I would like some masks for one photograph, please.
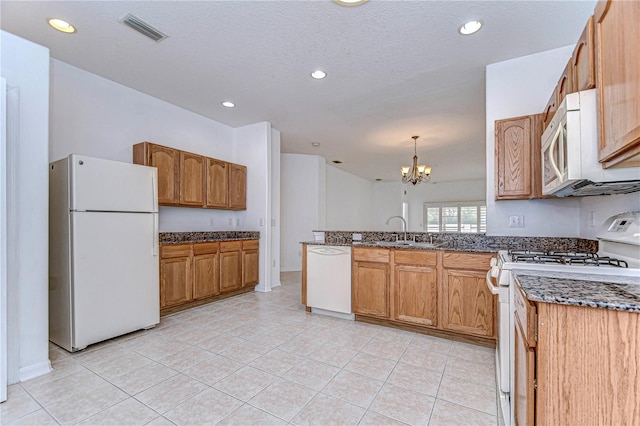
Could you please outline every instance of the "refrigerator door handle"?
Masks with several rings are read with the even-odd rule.
[[[158,237],[159,239],[158,232],[158,216],[157,212],[152,214],[153,218],[153,222],[152,249],[152,255],[154,256],[158,256]]]
[[[154,211],[158,211],[158,205],[156,197],[157,197],[157,193],[155,179],[155,175],[152,171],[151,176],[152,194],[153,207]]]

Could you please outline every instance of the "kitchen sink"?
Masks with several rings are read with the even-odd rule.
[[[385,247],[405,247],[428,248],[435,248],[438,246],[435,244],[424,242],[402,241],[379,241],[374,244]]]

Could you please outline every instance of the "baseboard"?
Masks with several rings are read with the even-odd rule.
[[[267,289],[265,285],[263,284],[259,284],[255,286],[254,291],[259,292],[264,292],[262,293],[270,292],[271,290],[271,288]]]
[[[45,360],[47,361],[25,367],[19,368],[19,381],[22,382],[41,376],[48,373],[52,371],[51,364],[49,360]]]
[[[301,267],[281,267],[280,270],[280,272],[300,272],[302,271]]]
[[[272,290],[275,287],[281,286],[281,282],[279,281],[276,283],[272,283],[271,286]]]

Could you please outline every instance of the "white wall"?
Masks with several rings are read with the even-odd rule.
[[[326,164],[324,158],[316,155],[290,154],[283,153],[280,157],[281,181],[280,180],[281,217],[280,271],[298,271],[302,269],[301,258],[301,247],[300,242],[313,240],[312,229],[325,229],[326,207]]]
[[[484,179],[474,180],[456,181],[432,183],[423,183],[415,186],[409,185],[403,185],[403,191],[402,200],[409,203],[409,213],[408,230],[415,232],[425,232],[423,225],[423,203],[453,202],[470,201],[480,201],[485,199],[486,184]]]
[[[281,141],[280,132],[271,128],[271,209],[271,223],[269,224],[271,231],[271,261],[270,265],[271,271],[271,286],[272,288],[280,285],[280,246],[281,242],[280,227],[280,217],[281,201],[280,188],[281,182],[280,173],[280,153]]]
[[[640,192],[630,194],[622,195],[584,197],[580,198],[580,237],[590,239],[594,239],[599,231],[602,224],[607,218],[619,213],[640,210]],[[593,223],[592,220],[592,213],[593,215]]]
[[[577,237],[579,234],[580,200],[574,199],[495,201],[494,122],[499,119],[541,113],[545,106],[573,50],[573,45],[489,65],[486,69],[486,158],[487,170],[486,189],[487,211],[487,235],[494,235]],[[525,228],[508,228],[509,215],[524,215]]]
[[[50,162],[74,153],[127,162],[132,162],[132,145],[142,141],[148,141],[244,165],[242,156],[236,158],[234,147],[235,129],[122,85],[56,60],[52,60],[51,134],[49,156]],[[242,216],[241,212],[171,207],[160,207],[160,231],[246,230],[235,222]],[[257,230],[255,226],[247,230]],[[230,226],[229,218],[233,219]]]
[[[7,121],[7,226],[9,234],[7,240],[8,261],[7,278],[7,317],[8,377],[9,383],[27,380],[51,371],[48,356],[48,187],[49,105],[49,50],[3,31],[0,33],[1,75],[16,98],[17,112],[9,106]]]
[[[402,193],[404,185],[400,182],[377,182],[373,184],[374,195],[373,222],[371,229],[364,229],[356,228],[353,230],[369,230],[390,232],[402,229],[401,222],[396,219],[391,221],[389,225],[385,224],[389,217],[397,215],[402,215]]]
[[[373,229],[375,225],[374,220],[375,211],[373,183],[369,181],[331,166],[327,164],[326,185],[326,205],[327,211],[326,226],[327,230],[366,230]]]

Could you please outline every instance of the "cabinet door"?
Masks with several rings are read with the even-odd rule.
[[[244,166],[229,163],[229,208],[235,210],[246,210],[246,190],[247,168]]]
[[[228,163],[218,160],[207,158],[206,161],[206,207],[222,208],[226,209],[228,206],[229,180]]]
[[[204,206],[204,157],[186,152],[180,151],[180,204],[192,206]]]
[[[495,143],[496,159],[495,163],[496,173],[496,200],[507,199],[524,199],[539,198],[541,194],[540,148],[541,144],[540,138],[541,120],[541,115],[534,115],[496,121],[496,136]]]
[[[422,325],[437,326],[437,272],[434,266],[394,265],[394,310],[393,319]]]
[[[542,131],[546,130],[552,119],[557,110],[558,106],[557,85],[553,91],[548,102],[544,109],[542,116]]]
[[[640,15],[640,1],[614,1],[598,1],[594,14],[596,39],[597,81],[599,102],[600,160],[604,167],[621,166],[640,166],[640,106],[638,100],[640,96],[640,27],[637,22]]]
[[[220,244],[220,290],[222,293],[240,289],[242,284],[242,255],[241,242],[224,242]]]
[[[193,261],[194,268],[193,277],[193,299],[197,299],[204,298],[216,295],[220,293],[218,254],[219,247],[219,243],[198,243],[193,245],[194,260]]]
[[[253,286],[257,285],[259,281],[259,254],[258,250],[247,250],[243,252],[243,279],[242,288],[246,287]]]
[[[181,304],[190,301],[192,298],[191,256],[184,256],[165,259],[160,259],[160,307],[163,308]]]
[[[560,105],[565,98],[567,94],[573,92],[573,85],[571,76],[572,66],[571,58],[565,68],[560,78],[556,87],[557,99],[557,104]]]
[[[515,426],[534,426],[535,396],[534,380],[535,368],[535,351],[527,343],[522,327],[517,317],[515,323],[515,349],[514,353],[515,363],[515,390],[514,388],[512,403],[514,403]]]
[[[158,169],[158,201],[159,205],[177,205],[179,198],[179,187],[178,183],[179,173],[179,151],[174,149],[146,142],[142,142],[133,146],[133,163],[155,167]]]
[[[443,327],[448,330],[486,337],[494,337],[494,297],[486,286],[486,271],[470,271],[445,269],[443,283]]]
[[[361,262],[354,262],[353,266],[352,289],[352,304],[353,312],[357,314],[367,315],[385,318],[389,318],[389,263]]]
[[[595,87],[595,62],[594,39],[594,31],[593,16],[591,16],[578,41],[574,50],[571,60],[571,77],[573,81],[573,92],[591,89]]]

